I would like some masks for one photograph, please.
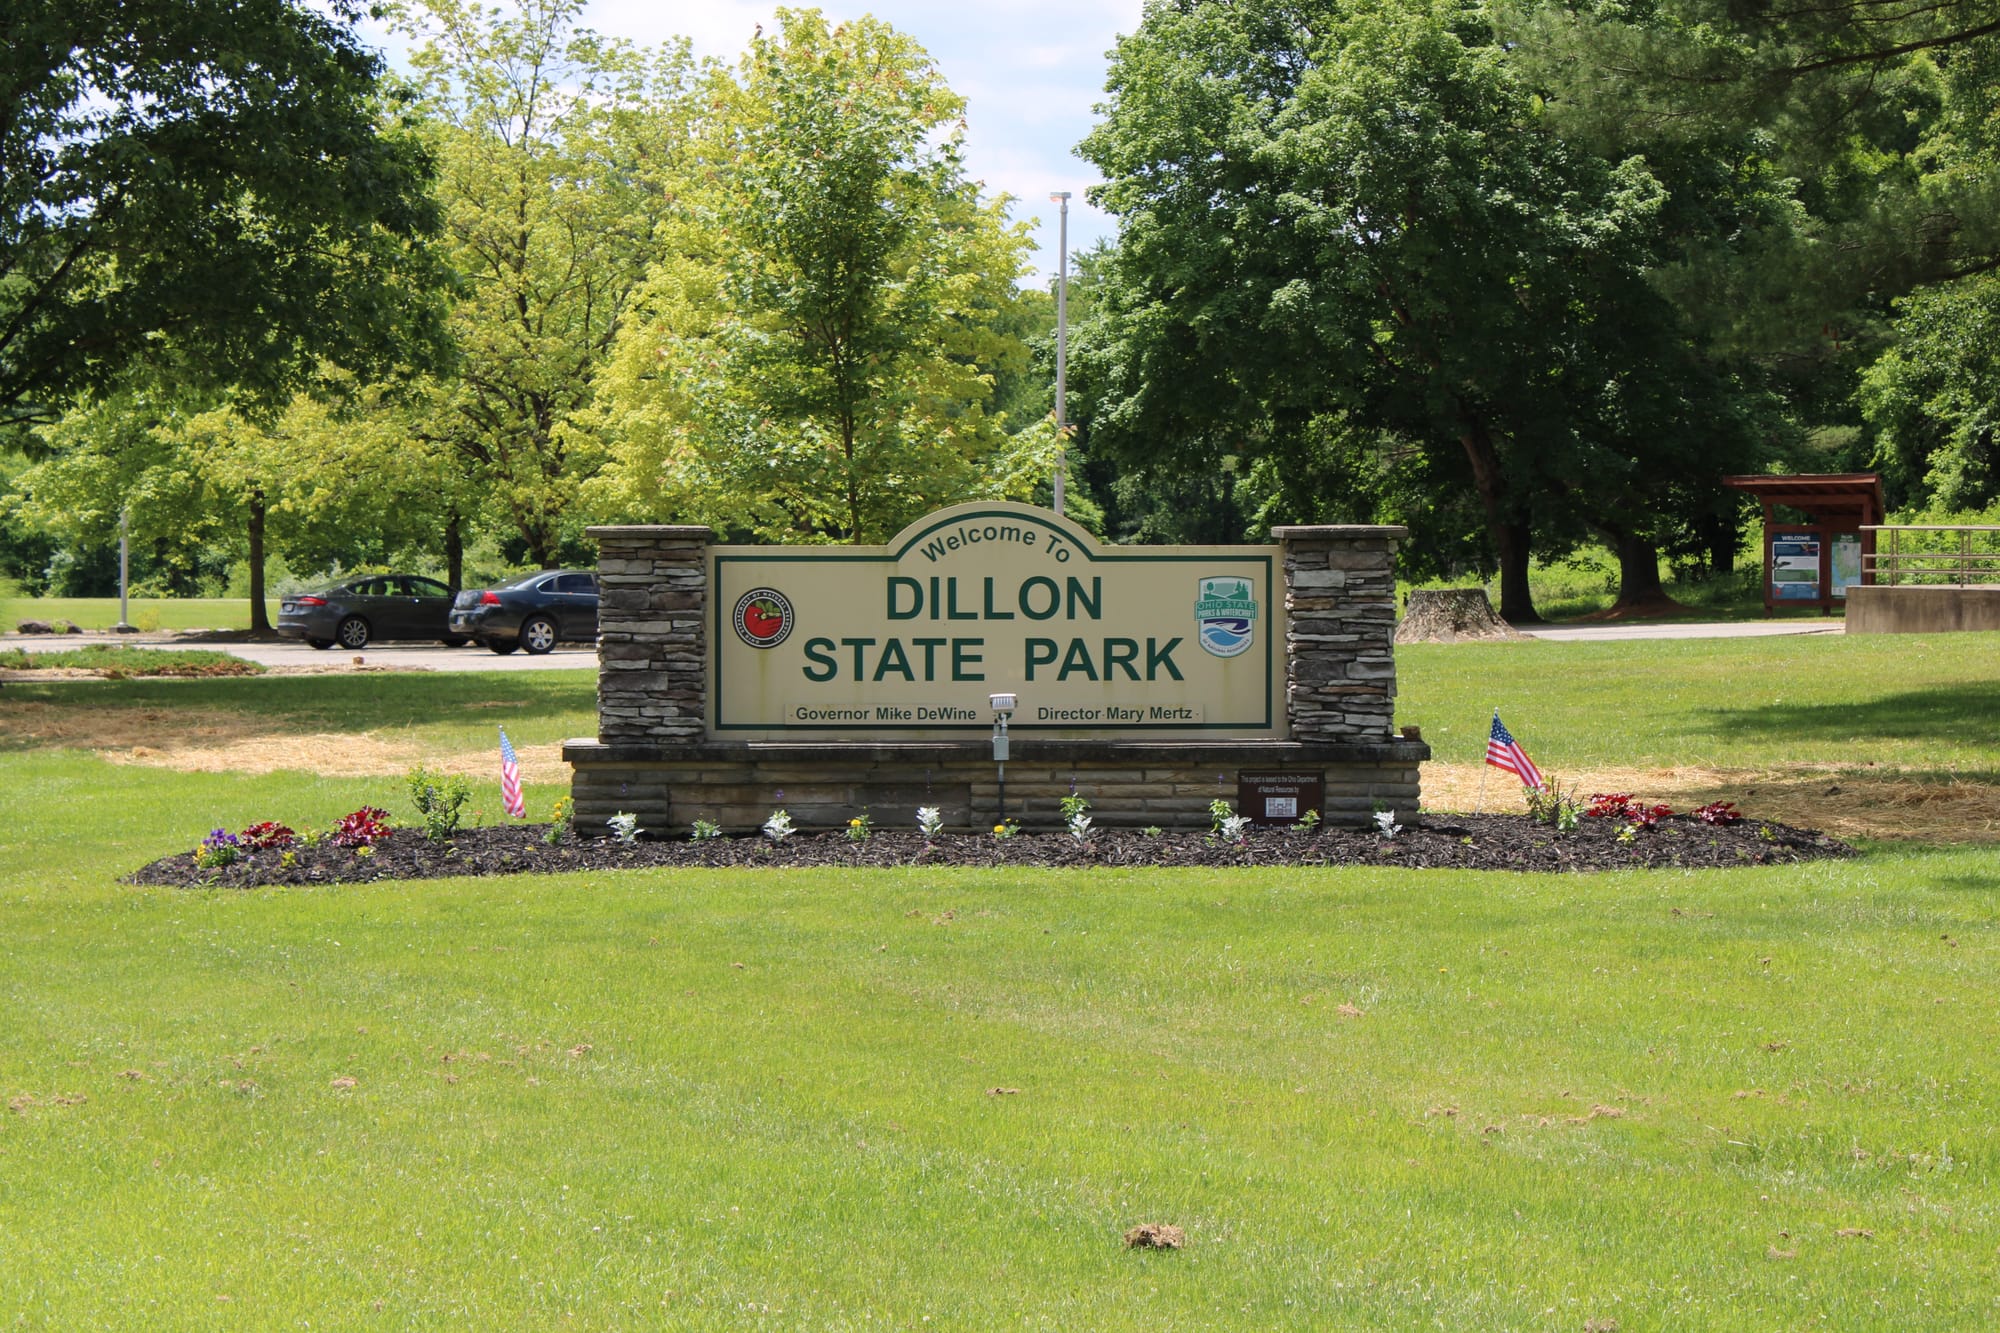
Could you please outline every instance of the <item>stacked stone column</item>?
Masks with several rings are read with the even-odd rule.
[[[696,741],[703,737],[708,693],[706,627],[708,612],[707,548],[714,534],[708,526],[594,526],[586,531],[600,546],[598,740],[605,743]]]
[[[1285,526],[1271,530],[1281,546],[1288,618],[1286,687],[1291,739],[1296,742],[1382,742],[1392,734],[1395,690],[1393,640],[1395,617],[1394,552],[1408,530],[1398,526]]]

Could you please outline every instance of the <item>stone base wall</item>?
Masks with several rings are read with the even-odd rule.
[[[839,829],[864,811],[881,827],[913,827],[918,806],[937,805],[952,830],[986,830],[1001,819],[999,781],[988,743],[939,742],[892,745],[832,743],[721,743],[626,745],[579,740],[565,744],[563,756],[574,768],[575,827],[586,836],[604,834],[606,820],[619,811],[635,814],[641,827],[663,836],[683,836],[696,818],[711,820],[733,834],[757,830],[774,808],[785,808],[799,829]],[[1324,819],[1332,826],[1368,827],[1376,808],[1415,812],[1418,800],[1418,764],[1431,756],[1422,742],[1392,739],[1370,744],[1025,742],[1016,738],[1006,771],[1005,814],[1026,828],[1052,830],[1062,826],[1059,802],[1073,790],[1090,800],[1092,820],[1104,827],[1207,828],[1210,802],[1220,796],[1235,804],[1239,770],[1305,770],[1325,773]]]

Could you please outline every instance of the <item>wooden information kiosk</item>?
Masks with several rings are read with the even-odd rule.
[[[1755,495],[1762,502],[1764,525],[1763,598],[1766,615],[1780,607],[1816,606],[1824,613],[1845,602],[1848,587],[1870,581],[1864,557],[1874,552],[1874,533],[1866,529],[1883,522],[1884,506],[1880,474],[1799,474],[1724,477],[1724,485]],[[1774,509],[1779,506],[1806,514],[1807,523],[1776,522]]]

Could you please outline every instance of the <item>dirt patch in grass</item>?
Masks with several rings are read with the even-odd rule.
[[[155,708],[91,708],[27,701],[0,703],[0,735],[7,736],[10,748],[64,748],[90,751],[109,762],[192,772],[270,773],[280,771],[306,771],[333,777],[399,776],[418,763],[473,776],[498,776],[497,747],[439,755],[414,741],[368,733],[274,733],[268,721],[243,712]],[[568,782],[570,769],[560,758],[560,743],[517,746],[524,782]]]
[[[1469,815],[1413,819],[1393,841],[1359,829],[1265,830],[1233,842],[1191,831],[1157,835],[1105,830],[1082,845],[1061,833],[1021,834],[1003,841],[976,834],[945,834],[929,844],[915,832],[878,833],[858,844],[837,832],[796,834],[778,843],[755,835],[699,840],[674,838],[623,843],[607,838],[545,840],[548,826],[519,824],[460,830],[448,844],[431,843],[414,829],[397,829],[365,852],[324,842],[312,847],[261,850],[221,869],[198,869],[190,851],[163,858],[133,874],[132,883],[187,887],[218,885],[234,887],[636,868],[1002,866],[1053,868],[1148,867],[1348,866],[1535,871],[1583,871],[1642,868],[1720,868],[1791,863],[1852,855],[1851,847],[1815,831],[1760,821],[1713,827],[1687,817],[1670,818],[1621,842],[1622,820],[1592,819],[1563,834],[1519,816]]]
[[[1596,792],[1629,792],[1642,799],[1689,809],[1718,800],[1730,801],[1759,817],[1822,829],[1840,838],[1906,839],[1930,842],[2000,842],[2000,789],[1986,783],[1957,779],[1918,779],[1891,772],[1868,774],[1833,766],[1797,765],[1770,769],[1636,768],[1593,767],[1555,775],[1564,787],[1586,798]],[[1422,791],[1426,810],[1512,812],[1521,807],[1520,786],[1510,775],[1483,766],[1431,763],[1422,766]]]

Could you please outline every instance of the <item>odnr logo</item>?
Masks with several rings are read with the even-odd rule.
[[[1228,658],[1241,654],[1252,646],[1257,608],[1253,586],[1248,579],[1223,576],[1199,578],[1195,614],[1201,647],[1213,656]]]
[[[745,593],[736,604],[733,615],[734,630],[741,640],[752,647],[763,649],[778,646],[788,636],[794,624],[794,609],[785,595],[769,587],[760,587]]]

